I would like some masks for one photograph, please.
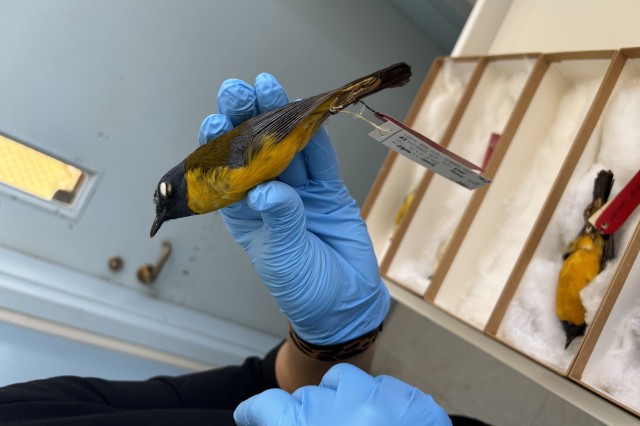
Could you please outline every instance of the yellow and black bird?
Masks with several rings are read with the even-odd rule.
[[[585,287],[604,269],[608,261],[614,257],[614,242],[613,235],[603,235],[586,220],[597,212],[607,201],[610,194],[614,179],[612,171],[606,170],[601,170],[595,179],[593,193],[593,200],[585,209],[583,215],[585,225],[577,236],[568,246],[564,256],[564,261],[559,273],[556,294],[556,313],[562,325],[566,335],[565,350],[576,337],[584,334],[586,328],[585,317],[585,310],[580,298],[580,292]]]
[[[356,80],[335,90],[290,103],[279,108],[252,118],[219,137],[200,147],[162,177],[155,190],[156,217],[149,234],[153,237],[165,221],[197,214],[212,212],[243,199],[250,189],[263,182],[274,179],[284,171],[296,153],[304,148],[314,133],[328,117],[365,97],[383,89],[405,85],[411,77],[411,67],[404,63],[398,63]]]

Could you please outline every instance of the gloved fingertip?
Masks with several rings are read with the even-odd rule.
[[[256,220],[260,218],[259,212],[257,212],[248,205],[246,199],[238,202],[234,203],[219,210],[221,216],[226,224],[231,220]]]
[[[295,190],[285,183],[277,181],[270,181],[259,185],[249,191],[247,198],[248,205],[253,209],[260,212],[266,212],[276,210],[291,210],[301,206],[302,202]]]
[[[222,84],[217,95],[218,108],[220,113],[229,117],[234,126],[239,124],[256,115],[257,115],[257,99],[255,90],[247,83],[238,79],[227,79]]]
[[[282,106],[288,103],[288,97],[280,84],[274,76],[268,73],[260,73],[255,80],[254,85],[257,96],[258,106],[259,113],[267,112]]]
[[[199,133],[199,145],[203,145],[225,133],[234,128],[233,125],[227,116],[219,114],[213,114],[204,119],[201,125]]]
[[[319,385],[319,386],[337,390],[338,385],[342,376],[343,364],[336,364],[327,371],[324,375]]]
[[[278,180],[298,189],[301,189],[306,187],[308,183],[308,177],[306,161],[302,152],[297,152],[294,157],[285,170],[279,175]]]
[[[233,414],[235,422],[240,426],[275,426],[279,424],[296,424],[297,412],[300,406],[300,402],[295,399],[288,393],[280,389],[270,389],[252,397],[244,401],[238,405]]]
[[[372,376],[355,366],[347,363],[343,363],[335,365],[328,370],[323,377],[320,384],[321,387],[337,390],[338,386],[343,382],[348,381],[350,386],[355,386],[362,387],[366,385],[369,386],[375,381]]]
[[[303,151],[307,162],[309,176],[313,179],[323,181],[330,181],[340,179],[337,156],[327,129],[322,125],[315,133]]]

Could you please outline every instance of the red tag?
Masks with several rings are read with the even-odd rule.
[[[485,169],[500,139],[501,135],[492,131],[485,153],[483,160],[482,167],[482,169]]]
[[[640,203],[640,169],[635,175],[618,194],[594,214],[589,220],[602,234],[612,234],[617,231]]]

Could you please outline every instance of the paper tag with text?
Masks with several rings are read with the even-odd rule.
[[[603,206],[594,214],[588,219],[591,224],[603,234],[613,234],[620,228],[637,207],[640,203],[640,170],[634,176],[617,195]]]
[[[380,128],[368,133],[372,138],[382,143],[389,148],[430,170],[468,189],[472,190],[491,182],[490,180],[479,174],[482,169],[466,160],[449,151],[435,142],[404,125],[386,114],[376,113],[377,117],[385,121]]]

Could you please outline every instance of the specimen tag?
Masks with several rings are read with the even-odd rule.
[[[616,196],[610,200],[588,219],[591,224],[603,234],[614,234],[632,213],[640,203],[640,169],[635,175]]]
[[[417,163],[450,180],[468,189],[472,190],[491,182],[490,180],[480,175],[481,168],[460,157],[386,114],[376,113],[377,117],[385,122],[380,129],[373,130],[369,135],[389,148]]]

